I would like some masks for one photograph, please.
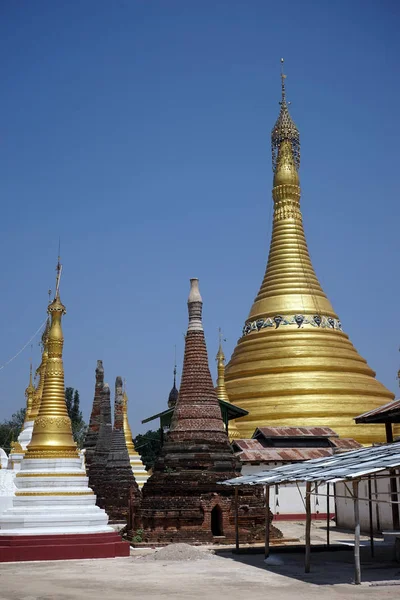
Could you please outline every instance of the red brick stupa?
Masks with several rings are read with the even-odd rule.
[[[170,429],[152,475],[143,487],[139,519],[143,541],[149,543],[162,542],[233,542],[235,535],[234,487],[218,485],[218,482],[235,477],[240,473],[240,462],[234,457],[224,426],[218,401],[209,369],[207,352],[202,322],[202,303],[197,279],[192,279],[188,303],[189,313],[189,323],[185,343],[185,352],[180,390]],[[239,498],[239,520],[240,538],[244,541],[263,539],[265,522],[265,510],[259,490],[253,488],[242,488]],[[274,528],[272,536],[278,537],[281,533]]]

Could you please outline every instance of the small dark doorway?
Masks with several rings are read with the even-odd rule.
[[[219,505],[217,505],[212,509],[211,514],[211,528],[213,536],[223,536],[223,518],[222,511]]]

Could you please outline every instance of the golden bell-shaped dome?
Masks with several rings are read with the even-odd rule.
[[[393,400],[394,395],[375,379],[375,374],[351,343],[329,301],[322,289],[312,266],[305,237],[300,209],[300,192],[298,172],[300,161],[300,144],[298,131],[288,112],[285,95],[284,76],[282,76],[282,99],[280,116],[272,132],[274,183],[273,191],[274,209],[273,229],[268,262],[264,278],[232,357],[225,371],[225,382],[230,401],[250,412],[236,423],[242,437],[251,436],[256,428],[264,425],[277,426],[329,426],[341,436],[354,438],[363,444],[384,441],[384,428],[374,425],[355,425],[353,417]]]

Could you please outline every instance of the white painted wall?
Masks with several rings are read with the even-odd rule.
[[[3,468],[0,471],[0,514],[7,509],[12,507],[13,503],[13,499],[15,492],[14,478],[17,472],[12,470],[7,470]]]
[[[273,486],[270,487],[270,507],[273,514],[277,516],[291,515],[298,515],[305,518],[306,513],[304,504],[306,487],[306,483],[299,483],[298,486],[294,484],[279,485],[279,487]],[[311,495],[311,510],[313,515],[323,514],[327,514],[326,490],[326,486],[319,486],[318,491],[318,496]],[[242,475],[248,475],[265,470],[269,470],[287,463],[279,462],[272,462],[259,465],[242,464]],[[334,505],[334,499],[330,498],[330,513],[334,514],[335,510]],[[333,495],[333,485],[330,489],[330,494]]]
[[[344,528],[354,529],[354,503],[352,498],[344,483],[340,482],[336,484],[336,492],[337,496],[345,496],[345,498],[336,498],[337,516],[337,525]],[[373,524],[374,532],[391,530],[393,529],[392,512],[392,508],[390,504],[382,503],[377,504],[373,502]],[[376,484],[372,477],[372,498],[374,499],[375,491],[378,491],[378,499],[388,501],[390,498],[390,478],[376,479]],[[361,499],[359,503],[360,511],[360,520],[361,530],[367,534],[369,531],[369,502]],[[362,481],[359,485],[359,498],[363,498],[368,499],[368,481]],[[397,477],[397,489],[400,490],[400,477]],[[351,491],[352,489],[351,482],[346,484]],[[398,500],[400,500],[400,494],[398,494]]]

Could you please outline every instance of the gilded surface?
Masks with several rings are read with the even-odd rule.
[[[222,341],[220,338],[220,343],[218,352],[216,357],[217,365],[217,382],[216,391],[218,399],[224,401],[229,402],[229,397],[226,389],[225,380],[225,357],[222,346]],[[228,436],[230,441],[242,437],[237,427],[235,418],[228,423]]]
[[[46,346],[47,356],[45,363],[45,368],[43,390],[38,415],[35,420],[32,437],[25,458],[75,458],[79,456],[72,434],[71,424],[67,411],[65,399],[64,372],[62,354],[64,340],[62,331],[61,320],[66,311],[60,299],[57,286],[56,298],[49,305],[48,310],[51,320]]]
[[[36,391],[32,380],[32,363],[30,366],[30,377],[28,386],[25,391],[26,403],[25,424],[26,423],[33,420],[33,415],[32,417],[35,391]]]
[[[48,318],[45,329],[42,336],[42,358],[41,363],[36,371],[36,375],[40,376],[37,388],[34,393],[31,416],[34,421],[39,412],[40,405],[43,393],[44,383],[45,378],[46,368],[48,357],[48,338],[50,327],[50,321]]]
[[[123,397],[123,427],[124,435],[129,456],[139,455],[136,450],[133,443],[131,429],[129,424],[127,408],[128,398],[126,393],[124,390]]]
[[[378,425],[355,425],[353,417],[393,400],[394,395],[375,379],[375,374],[356,350],[342,329],[339,319],[322,289],[312,266],[305,237],[300,210],[300,192],[298,170],[300,162],[300,145],[298,131],[290,117],[287,107],[283,81],[283,91],[280,116],[272,132],[274,183],[273,193],[274,209],[273,230],[268,261],[263,281],[245,324],[242,338],[238,342],[225,373],[226,388],[231,401],[249,411],[249,415],[238,420],[237,425],[242,437],[250,437],[258,426],[329,426],[342,437],[351,437],[365,444],[385,441],[384,428]]]

